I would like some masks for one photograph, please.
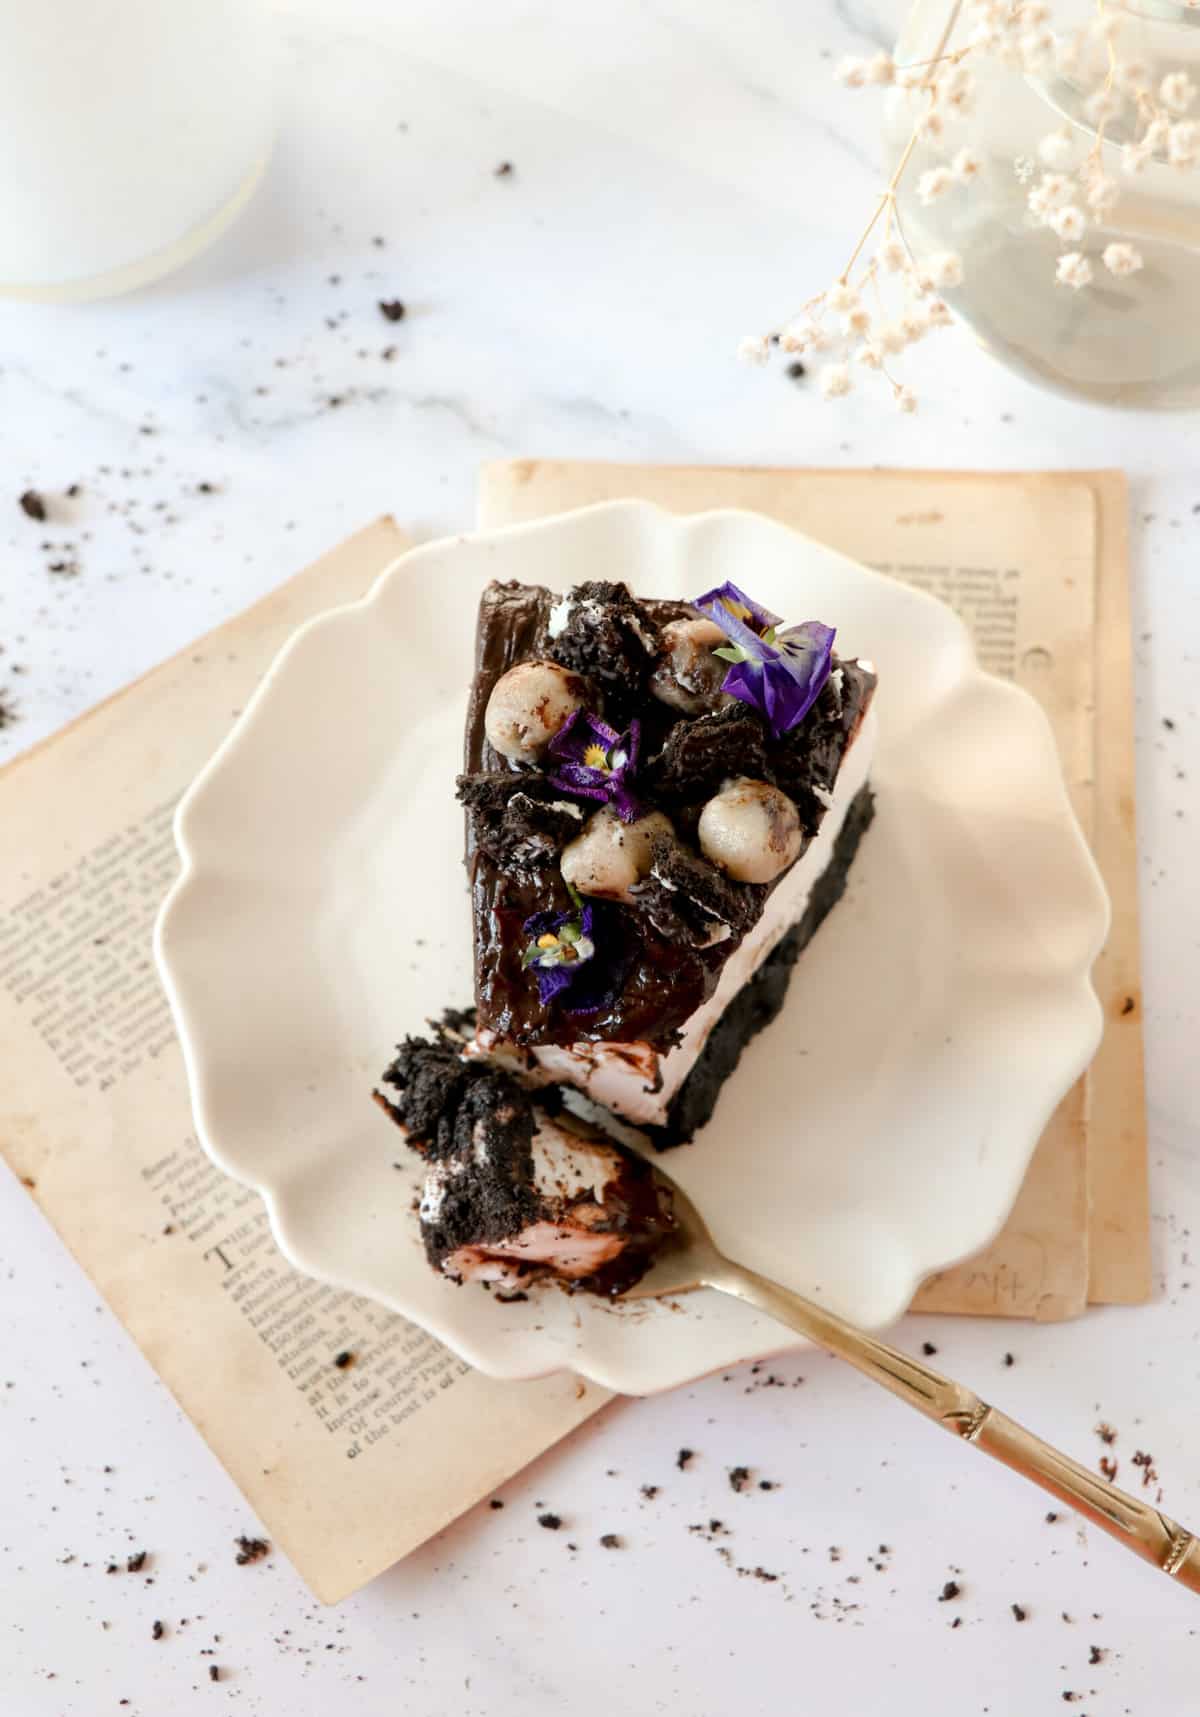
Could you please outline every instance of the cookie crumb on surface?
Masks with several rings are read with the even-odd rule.
[[[267,1556],[270,1550],[270,1542],[256,1536],[239,1535],[235,1541],[237,1548],[235,1563],[240,1566],[255,1562]]]
[[[928,1341],[923,1341],[921,1351],[924,1356],[929,1357],[935,1356],[938,1350],[934,1344]]]
[[[748,1485],[750,1481],[750,1469],[742,1464],[729,1469],[728,1478],[731,1489],[736,1493],[741,1493]]]
[[[355,1363],[356,1356],[351,1350],[343,1350],[336,1355],[333,1362],[336,1368],[344,1370],[347,1369]]]
[[[606,1533],[601,1536],[599,1541],[601,1546],[607,1549],[619,1549],[623,1547],[623,1542],[619,1535],[612,1533]]]
[[[1013,1602],[1010,1606],[1011,1611],[1015,1621],[1019,1623],[1026,1621],[1028,1612],[1021,1604]]]
[[[19,496],[18,504],[27,517],[39,522],[44,522],[47,517],[47,511],[44,499],[40,493],[33,489],[28,489]]]
[[[676,1465],[679,1470],[683,1470],[687,1467],[694,1457],[694,1451],[688,1448],[681,1448],[678,1452],[676,1459]]]
[[[499,163],[493,171],[493,176],[499,178],[509,177],[513,175],[514,171],[514,167],[511,161],[506,160]]]
[[[562,1520],[560,1516],[552,1512],[545,1512],[537,1516],[539,1525],[548,1530],[557,1531],[562,1527]]]
[[[958,1598],[961,1594],[961,1588],[956,1580],[947,1580],[938,1596],[938,1602],[947,1602]]]
[[[381,314],[387,321],[395,323],[403,319],[407,312],[405,303],[397,298],[393,300],[382,300],[378,302],[378,308]]]

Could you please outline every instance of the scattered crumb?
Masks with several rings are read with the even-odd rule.
[[[1068,1703],[1075,1702],[1081,1697],[1077,1692],[1066,1690],[1060,1695],[1063,1701]]]
[[[239,1535],[235,1541],[237,1548],[235,1563],[240,1566],[253,1563],[267,1556],[270,1551],[269,1541],[256,1536]]]
[[[15,708],[11,701],[8,693],[0,689],[0,731],[14,723],[17,719]]]
[[[219,1667],[212,1663],[208,1668],[208,1675],[211,1682],[219,1682],[221,1673]]]
[[[1111,1445],[1116,1441],[1117,1431],[1107,1422],[1102,1421],[1095,1426],[1095,1433],[1105,1445]]]
[[[647,1500],[652,1500],[659,1492],[660,1486],[652,1484],[645,1484],[640,1487],[641,1495]]]
[[[728,1470],[728,1478],[731,1489],[736,1493],[741,1493],[750,1483],[750,1469],[745,1466],[736,1466]]]
[[[147,1558],[146,1550],[141,1550],[127,1557],[126,1567],[127,1571],[134,1573],[140,1572],[144,1568]]]
[[[786,372],[787,376],[793,380],[800,380],[804,378],[808,372],[805,364],[798,359],[791,362],[787,365]]]
[[[491,1498],[489,1505],[491,1509],[496,1510],[502,1509],[505,1505],[502,1499],[496,1498]]]
[[[1162,726],[1168,731],[1174,731],[1176,727],[1176,722],[1171,718],[1163,716],[1162,721]],[[40,517],[45,515],[35,515],[30,516]],[[24,504],[24,496],[21,503]]]
[[[1092,1644],[1089,1648],[1089,1656],[1088,1661],[1090,1666],[1095,1666],[1101,1664],[1104,1660],[1104,1649]]]
[[[1155,1458],[1147,1452],[1139,1450],[1132,1455],[1132,1464],[1142,1469],[1142,1479],[1143,1487],[1148,1487],[1157,1480],[1158,1475],[1153,1463]]]
[[[962,1626],[963,1619],[960,1615],[956,1615],[950,1625],[952,1629],[956,1629]]]
[[[344,1370],[349,1368],[355,1363],[356,1355],[351,1351],[347,1350],[343,1350],[336,1355],[333,1362],[338,1369]]]
[[[1015,1363],[1015,1356],[1010,1352],[1004,1352],[1002,1364],[1006,1367],[1012,1367]]]
[[[1015,1621],[1019,1623],[1024,1622],[1027,1618],[1028,1611],[1021,1605],[1015,1602],[1010,1605],[1011,1611]]]
[[[1111,1482],[1115,1482],[1118,1471],[1118,1464],[1116,1460],[1108,1457],[1101,1457],[1099,1464],[1099,1469],[1102,1475]]]
[[[601,1536],[599,1540],[600,1545],[607,1549],[619,1549],[623,1548],[623,1541],[620,1536],[614,1533],[606,1533]]]
[[[161,1640],[165,1634],[165,1624],[160,1620],[154,1620],[152,1627],[152,1632],[151,1636],[153,1640]]]
[[[1136,1004],[1135,999],[1131,996],[1126,996],[1121,1009],[1122,1016],[1126,1016],[1132,1013],[1135,1009]]]
[[[1054,1511],[1048,1511],[1045,1516],[1045,1521],[1050,1524],[1056,1523],[1060,1517],[1058,1513]]]
[[[378,308],[383,317],[390,322],[398,322],[406,316],[406,305],[399,299],[393,300],[382,300],[378,302]]]
[[[762,1491],[772,1491],[778,1487],[778,1481],[773,1481],[766,1479],[760,1479],[758,1482],[758,1488]]]
[[[514,167],[511,161],[506,160],[499,163],[493,171],[493,176],[497,178],[502,178],[511,177],[514,173]]]
[[[40,493],[33,489],[28,489],[19,496],[18,504],[27,517],[38,522],[44,522],[47,517],[47,511],[44,499]]]
[[[694,1451],[688,1448],[681,1448],[678,1452],[676,1459],[676,1466],[681,1471],[687,1468],[687,1467],[694,1457]]]
[[[552,1512],[544,1512],[538,1516],[538,1524],[545,1529],[555,1531],[559,1530],[563,1524],[560,1516]]]
[[[938,1350],[934,1344],[928,1341],[924,1341],[921,1348],[922,1354],[927,1357],[931,1357],[937,1354]]]
[[[961,1588],[955,1580],[948,1580],[944,1585],[938,1597],[939,1602],[951,1601],[958,1598],[961,1594]]]

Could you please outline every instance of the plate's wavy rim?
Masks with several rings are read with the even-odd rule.
[[[895,591],[895,582],[797,530],[749,509],[725,508],[681,516],[650,502],[619,499],[500,528],[440,538],[406,551],[382,570],[361,598],[329,608],[303,622],[281,647],[232,728],[181,797],[174,814],[174,835],[182,866],[159,911],[153,937],[154,952],[181,1046],[198,1135],[209,1157],[225,1173],[263,1198],[275,1242],[293,1265],[314,1278],[367,1295],[411,1318],[412,1309],[390,1294],[330,1272],[291,1241],[285,1209],[287,1187],[264,1182],[222,1146],[206,1122],[208,1086],[216,1071],[206,1066],[183,981],[173,969],[169,945],[172,924],[186,917],[188,900],[202,864],[202,833],[191,826],[211,780],[249,744],[258,713],[303,641],[355,611],[370,612],[395,579],[461,545],[524,538],[601,515],[641,516],[686,535],[729,520],[767,529],[852,568],[857,577]],[[910,1276],[888,1322],[903,1314],[924,1279],[988,1245],[1004,1225],[1042,1131],[1059,1103],[1090,1062],[1103,1032],[1103,1013],[1090,974],[1109,930],[1109,904],[1103,882],[1060,777],[1058,783],[1064,826],[1070,826],[1082,884],[1090,884],[1093,927],[1074,979],[1060,979],[1064,1003],[1070,1000],[1078,1051],[1048,1086],[1022,1160],[1014,1163],[1010,1197],[1002,1210],[973,1237],[968,1247],[958,1246],[944,1256],[913,1261]],[[912,586],[902,586],[907,601],[925,607],[930,619],[955,647],[956,673],[941,694],[945,699],[977,680],[1011,701],[1054,748],[1048,717],[1030,693],[981,669],[964,623],[942,601]],[[422,1314],[421,1321],[430,1332],[488,1374],[513,1380],[548,1374],[563,1367],[552,1357],[542,1366],[518,1362],[508,1366],[479,1350],[455,1321]],[[583,1350],[571,1358],[573,1367],[603,1387],[629,1392],[628,1375]],[[653,1387],[671,1387],[697,1374],[690,1368]],[[780,1343],[762,1349],[764,1356],[796,1343],[781,1331]]]

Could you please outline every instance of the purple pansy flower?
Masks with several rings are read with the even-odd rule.
[[[814,620],[777,632],[782,621],[729,581],[699,597],[693,605],[719,626],[731,643],[713,652],[732,664],[721,689],[756,709],[763,716],[773,737],[779,739],[797,725],[812,708],[830,673],[835,630]]]
[[[622,821],[632,823],[640,814],[640,807],[629,785],[636,770],[640,740],[640,724],[635,718],[623,735],[595,716],[586,711],[575,711],[550,742],[547,753],[557,766],[549,772],[550,781],[572,796],[612,803]]]
[[[523,955],[523,965],[533,971],[543,1008],[562,994],[569,1014],[592,1013],[612,1004],[627,974],[631,956],[619,925],[599,904],[585,900],[568,884],[573,907],[567,911],[546,910],[533,915],[524,922],[524,932],[532,938]]]

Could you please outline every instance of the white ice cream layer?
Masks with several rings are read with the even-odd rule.
[[[813,889],[830,862],[850,804],[868,779],[876,736],[875,714],[869,708],[859,731],[843,759],[820,830],[803,855],[768,897],[761,919],[726,962],[715,991],[686,1023],[680,1044],[664,1054],[643,1043],[581,1043],[571,1046],[543,1045],[528,1051],[542,1080],[575,1085],[595,1101],[638,1125],[663,1124],[673,1097],[690,1072],[725,1009],[792,926],[803,916]],[[488,1041],[488,1033],[479,1033],[474,1049],[499,1063],[507,1059],[503,1045]]]

